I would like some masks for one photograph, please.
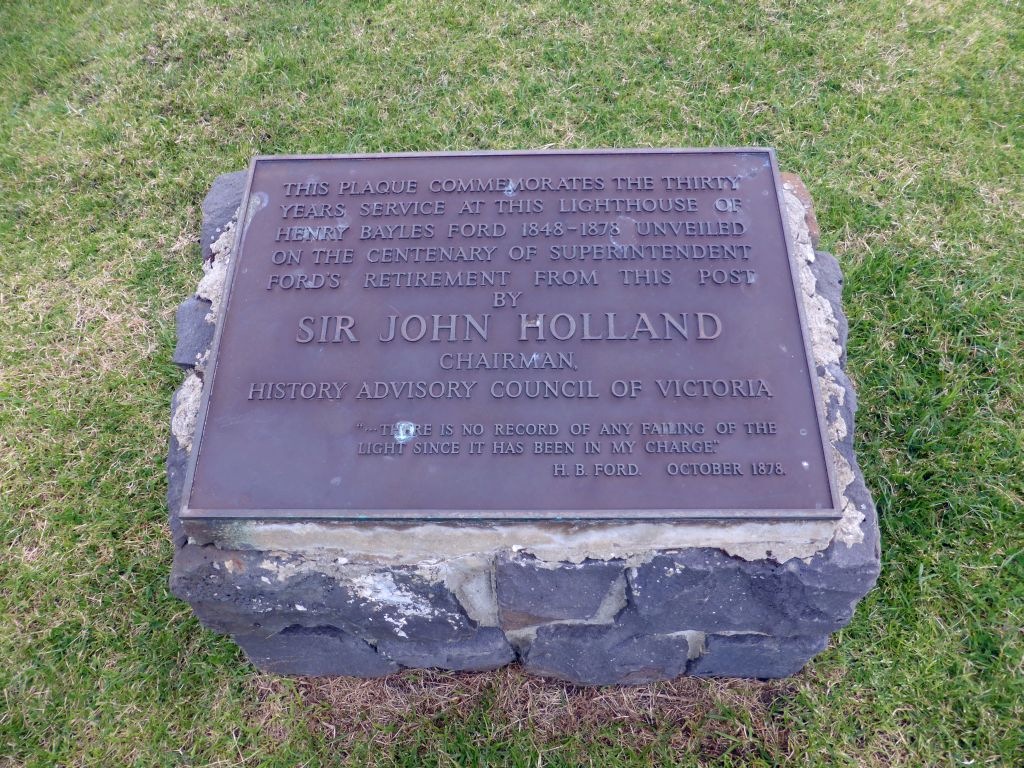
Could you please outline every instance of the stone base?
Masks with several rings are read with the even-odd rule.
[[[798,178],[784,174],[788,220],[800,268],[804,299],[844,504],[844,519],[831,523],[477,524],[223,523],[183,523],[177,515],[203,374],[233,234],[230,226],[242,197],[245,173],[218,177],[203,207],[204,281],[178,312],[178,345],[173,359],[190,373],[174,400],[168,468],[168,500],[176,549],[171,584],[174,594],[190,602],[205,627],[233,636],[256,667],[281,674],[375,677],[411,667],[486,671],[517,660],[530,672],[585,685],[641,683],[683,675],[773,678],[794,674],[827,645],[829,635],[849,622],[857,601],[874,585],[880,566],[876,513],[853,453],[854,390],[844,371],[847,326],[841,305],[842,277],[836,260],[816,250],[817,228],[806,191]]]

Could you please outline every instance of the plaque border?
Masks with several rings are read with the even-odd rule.
[[[303,155],[256,155],[250,161],[247,174],[214,340],[211,346],[193,439],[193,448],[188,458],[179,516],[184,521],[251,521],[286,522],[312,521],[342,523],[495,523],[569,523],[733,521],[805,521],[838,520],[842,514],[832,446],[827,434],[826,422],[795,257],[793,239],[785,215],[786,206],[775,148],[768,147],[707,147],[703,148],[628,148],[501,150]],[[215,380],[220,342],[231,300],[238,258],[250,220],[249,211],[251,188],[257,164],[265,162],[373,159],[377,158],[470,157],[533,155],[598,155],[602,154],[764,154],[768,156],[790,269],[806,363],[815,409],[832,503],[832,507],[817,509],[623,509],[619,510],[515,509],[370,509],[363,512],[334,509],[197,509],[190,506],[196,464],[200,456],[209,403]]]

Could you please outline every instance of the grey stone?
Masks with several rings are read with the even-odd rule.
[[[756,632],[776,635],[820,634],[836,630],[849,622],[856,602],[869,588],[877,574],[877,565],[850,562],[836,553],[846,545],[833,545],[824,553],[806,561],[795,558],[781,565],[772,561],[746,561],[712,549],[697,549],[657,556],[631,572],[630,581],[634,604],[639,615],[656,632],[695,630],[712,633],[725,631]]]
[[[849,546],[836,541],[814,561],[823,569],[832,566],[842,569],[844,573],[854,575],[857,581],[850,584],[850,588],[862,590],[863,595],[875,584],[880,568],[880,545],[877,515],[870,492],[866,486],[853,448],[854,436],[853,428],[857,406],[856,393],[845,371],[837,366],[829,366],[829,373],[844,390],[844,398],[841,404],[836,397],[829,398],[828,407],[830,423],[838,417],[847,425],[847,435],[834,445],[853,471],[853,480],[843,491],[845,496],[865,518],[860,527],[863,535],[863,541]]]
[[[379,650],[393,660],[405,667],[422,668],[438,668],[463,671],[483,671],[499,668],[514,660],[515,653],[502,632],[496,628],[481,628],[470,638],[433,642],[382,640],[378,646]]]
[[[844,490],[845,496],[865,518],[860,527],[863,534],[862,542],[850,546],[834,543],[822,554],[847,569],[856,569],[870,575],[863,583],[864,593],[873,586],[880,569],[880,543],[877,513],[870,492],[865,483],[854,449],[854,423],[857,406],[856,392],[844,370],[833,367],[829,370],[845,390],[845,398],[842,404],[833,401],[829,403],[830,414],[839,413],[848,427],[848,435],[835,446],[853,471],[853,480]]]
[[[330,564],[261,552],[222,549],[189,544],[176,551],[171,583],[172,593],[190,602],[204,625],[221,633],[278,632],[289,626],[332,626],[369,640],[416,638],[420,642],[445,642],[471,638],[478,631],[458,602],[443,584],[429,582],[405,567],[379,570],[333,568]]]
[[[856,395],[845,372],[839,366],[831,365],[826,368],[828,373],[843,390],[842,402],[837,396],[830,396],[827,400],[827,417],[829,423],[834,423],[838,417],[848,426],[852,425],[857,406]],[[839,441],[838,445],[841,449],[845,445],[852,448],[853,436],[848,429],[848,433],[843,439]]]
[[[288,675],[338,675],[371,678],[399,671],[399,666],[362,640],[332,626],[290,626],[272,635],[248,634],[236,635],[235,638],[253,664],[264,671]]]
[[[530,557],[512,555],[498,558],[495,568],[495,586],[498,604],[500,626],[507,631],[554,621],[594,619],[606,598],[615,599],[612,590],[618,589],[621,601],[616,610],[624,606],[623,565],[621,561],[586,560],[578,564],[559,563],[555,568]]]
[[[244,192],[247,179],[247,171],[239,171],[218,176],[202,204],[203,218],[200,237],[203,260],[213,259],[211,245],[219,236],[224,227],[230,222],[241,202]]]
[[[167,461],[167,501],[170,527],[173,541],[176,547],[183,546],[186,538],[180,521],[179,512],[181,506],[188,458],[188,454],[181,446],[172,432],[169,437]],[[173,414],[177,406],[179,389],[172,398],[171,414]]]
[[[825,649],[828,643],[828,635],[813,636],[779,637],[746,634],[742,635],[708,635],[705,640],[705,650],[702,656],[692,661],[688,673],[695,676],[708,677],[719,676],[759,678],[763,679],[787,677],[799,671],[812,657]]]
[[[205,321],[212,305],[209,301],[193,296],[180,304],[176,316],[177,341],[173,356],[173,362],[184,368],[194,368],[199,358],[211,347],[216,325]]]
[[[581,685],[637,684],[676,678],[686,671],[689,647],[685,636],[647,634],[627,619],[612,625],[547,625],[539,628],[535,639],[524,653],[523,664],[526,671],[543,676],[557,678]]]
[[[167,500],[170,526],[173,540],[176,547],[183,546],[186,537],[183,530],[178,512],[181,506],[188,455],[180,446],[172,433],[169,440],[167,463]]]
[[[860,528],[864,537],[861,542],[850,545],[835,541],[808,564],[808,570],[833,574],[832,583],[842,582],[843,589],[856,594],[854,603],[874,586],[880,571],[880,541],[877,514],[870,492],[867,488],[854,451],[854,421],[857,408],[856,393],[845,371],[836,366],[831,366],[828,371],[844,390],[844,398],[842,404],[835,398],[830,398],[828,405],[830,421],[839,415],[847,426],[847,435],[834,446],[852,469],[854,480],[842,491],[846,497],[860,513],[865,516]],[[850,615],[854,606],[850,604]]]
[[[840,265],[833,255],[827,252],[815,251],[815,261],[810,263],[810,268],[816,279],[817,292],[826,298],[830,304],[837,322],[838,343],[842,347],[841,364],[845,366],[848,335],[848,321],[842,307],[842,293],[844,281]],[[851,392],[853,387],[847,387]]]

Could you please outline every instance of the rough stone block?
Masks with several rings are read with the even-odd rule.
[[[241,634],[234,637],[254,665],[264,671],[287,675],[340,675],[369,678],[377,677],[399,671],[399,666],[362,640],[336,628],[327,626],[302,627],[292,626],[268,637],[255,634]]]
[[[247,171],[239,171],[218,176],[202,204],[203,218],[200,236],[200,243],[204,261],[212,258],[211,244],[219,237],[222,230],[230,221],[241,202],[244,192],[247,179]]]
[[[167,501],[172,539],[176,547],[183,546],[186,538],[178,514],[181,505],[187,468],[188,454],[180,444],[172,432],[169,437],[167,461]],[[172,400],[172,414],[175,410],[178,402],[178,392],[174,393]]]
[[[210,348],[213,340],[215,325],[206,321],[206,317],[211,307],[211,302],[195,297],[191,297],[179,305],[176,315],[177,341],[173,356],[173,362],[184,368],[193,368],[202,357]]]
[[[181,504],[187,460],[187,454],[178,443],[172,434],[169,439],[167,463],[168,482],[167,499],[169,514],[169,523],[175,545],[180,546],[184,544],[185,536],[177,511]]]
[[[553,621],[594,619],[602,609],[613,615],[625,605],[624,567],[621,561],[586,560],[578,564],[552,564],[542,562],[530,557],[512,555],[499,558],[495,568],[495,587],[497,595],[500,625],[505,630],[517,629]]]
[[[459,603],[443,584],[430,582],[408,569],[347,568],[328,561],[310,560],[295,556],[282,557],[262,552],[225,550],[188,544],[176,552],[171,588],[176,595],[191,602],[204,625],[222,632],[280,631],[291,625],[335,627],[373,641],[415,639],[422,642],[448,642],[472,638],[477,630]]]
[[[499,668],[514,660],[515,653],[500,629],[487,627],[479,629],[471,638],[433,642],[383,640],[377,645],[380,651],[402,666],[416,668],[438,668],[462,671],[481,671]]]
[[[648,634],[628,619],[612,625],[547,625],[539,628],[535,639],[524,655],[523,666],[528,672],[564,680],[581,685],[638,684],[677,677],[686,670],[689,648],[686,636]]]
[[[877,568],[837,562],[827,555],[818,555],[807,562],[794,558],[781,565],[772,561],[747,561],[710,549],[695,549],[658,556],[630,572],[630,585],[638,615],[657,632],[695,630],[707,632],[758,632],[777,635],[820,634],[836,630],[848,622],[856,602],[876,576]]]
[[[825,649],[828,643],[828,635],[787,637],[778,637],[748,634],[735,635],[707,635],[703,655],[692,661],[688,673],[695,676],[710,677],[719,676],[759,678],[763,679],[787,677],[801,670],[808,660]]]
[[[839,344],[843,351],[840,360],[841,365],[845,365],[848,336],[848,321],[842,307],[842,293],[844,280],[839,263],[831,253],[820,251],[815,251],[815,260],[811,264],[811,269],[817,281],[817,291],[830,302],[837,324],[836,330]]]

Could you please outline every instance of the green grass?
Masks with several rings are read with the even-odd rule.
[[[0,765],[314,765],[329,761],[405,765],[1015,765],[1024,764],[1024,10],[1019,0],[712,1],[615,3],[412,0],[405,2],[7,2],[0,5],[0,656]],[[424,678],[409,674],[394,685],[434,685],[431,703],[401,711],[361,710],[329,686],[274,680],[254,673],[229,641],[207,632],[166,589],[172,552],[165,523],[163,462],[170,396],[182,376],[171,364],[174,306],[197,282],[199,203],[216,174],[244,167],[253,154],[518,148],[773,145],[784,169],[802,174],[816,200],[824,241],[846,269],[851,373],[860,390],[859,455],[880,511],[883,541],[882,579],[830,650],[794,680],[771,684],[697,682],[635,691],[616,705],[554,685],[530,687],[544,706],[524,705],[517,676]],[[599,716],[575,718],[572,707],[596,707]]]

